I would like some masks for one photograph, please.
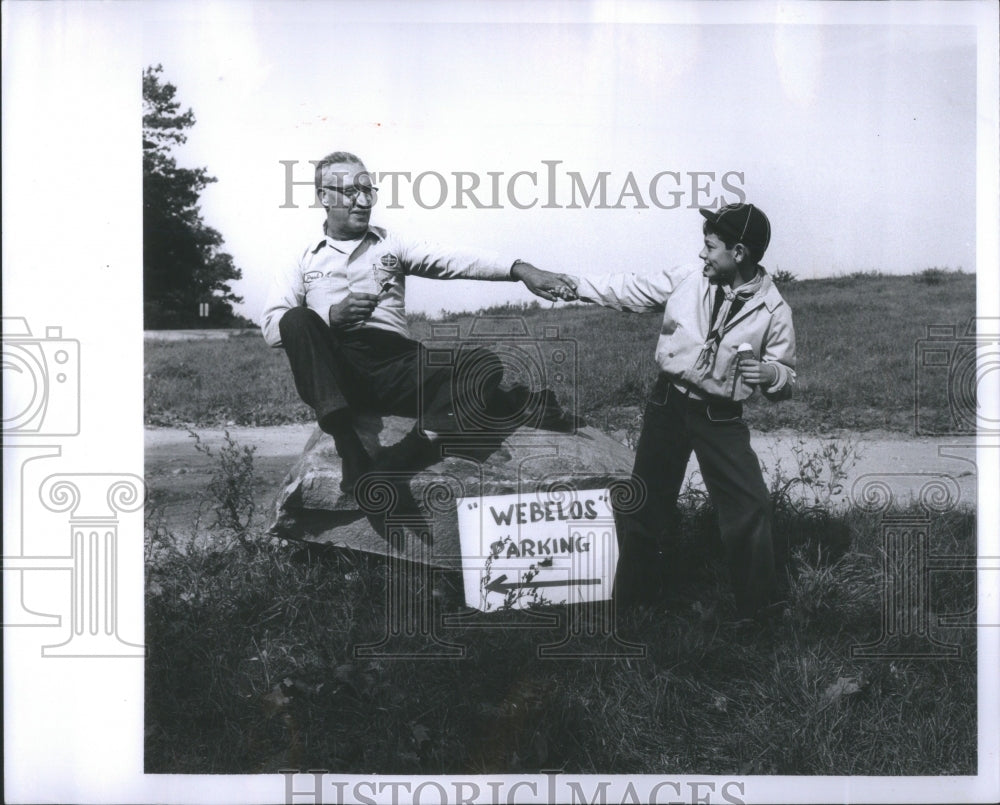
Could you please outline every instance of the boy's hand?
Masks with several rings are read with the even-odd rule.
[[[511,268],[511,276],[515,279],[520,280],[533,293],[549,301],[560,299],[568,301],[576,299],[575,282],[573,278],[567,275],[553,273],[541,270],[527,262],[519,261]]]
[[[749,384],[767,387],[773,385],[778,380],[778,370],[772,365],[764,363],[752,358],[741,358],[738,364],[738,368],[741,375],[745,382]]]
[[[351,292],[340,302],[330,306],[328,315],[330,326],[335,329],[339,329],[359,324],[370,317],[378,302],[378,296],[373,294]]]

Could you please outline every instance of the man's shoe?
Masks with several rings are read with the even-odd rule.
[[[340,483],[340,490],[346,494],[352,494],[359,478],[371,470],[373,462],[355,432],[352,430],[348,432],[341,432],[334,436],[335,445],[341,460],[342,479]]]
[[[565,433],[573,433],[578,429],[580,422],[576,415],[568,411],[561,406],[554,392],[548,388],[539,393],[538,406],[537,428]]]
[[[371,467],[371,471],[375,473],[415,473],[437,462],[441,456],[439,446],[433,441],[429,440],[422,436],[414,429],[409,432],[402,440],[380,451]]]

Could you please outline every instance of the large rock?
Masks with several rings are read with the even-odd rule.
[[[377,554],[392,555],[450,569],[461,568],[456,502],[458,498],[519,493],[532,498],[541,491],[559,496],[575,489],[613,488],[626,499],[633,493],[627,485],[635,454],[600,431],[587,426],[568,434],[522,427],[506,435],[469,439],[448,446],[446,458],[421,471],[389,478],[373,475],[365,476],[353,495],[340,492],[341,465],[331,437],[317,429],[306,444],[303,454],[285,478],[274,505],[274,519],[269,533],[285,538],[346,547]],[[360,437],[371,455],[399,441],[413,426],[415,420],[398,417],[368,417],[359,422]]]

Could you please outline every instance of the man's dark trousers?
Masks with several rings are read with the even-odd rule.
[[[647,601],[655,597],[662,582],[663,561],[661,535],[676,538],[678,497],[692,450],[695,454],[707,489],[717,511],[722,541],[730,571],[738,613],[749,616],[772,601],[777,586],[771,532],[771,502],[739,403],[721,400],[712,404],[692,399],[677,389],[666,375],[660,375],[647,405],[632,476],[643,490],[641,503],[635,512],[620,516],[623,530],[614,597],[622,603]]]
[[[425,358],[425,348],[419,343],[394,332],[372,327],[337,330],[330,328],[316,312],[306,307],[289,308],[279,322],[282,345],[288,357],[298,393],[314,410],[321,428],[334,413],[345,409],[420,418],[419,427],[438,433],[454,433],[462,425],[453,414],[457,405],[468,411],[484,410],[479,418],[491,416],[494,406],[517,405],[516,392],[498,389],[504,368],[497,357],[486,350],[478,350],[474,356],[465,355],[462,364],[470,369],[457,379],[452,367],[430,366]]]

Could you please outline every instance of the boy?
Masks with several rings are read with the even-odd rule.
[[[704,246],[699,256],[703,265],[691,264],[646,275],[616,274],[577,281],[576,294],[582,300],[625,311],[665,310],[655,356],[660,372],[647,405],[632,476],[644,491],[640,509],[622,518],[621,548],[615,584],[615,599],[622,604],[653,603],[662,592],[660,538],[675,525],[677,499],[691,452],[695,453],[710,497],[716,506],[739,616],[749,618],[774,602],[777,584],[771,530],[770,498],[742,416],[742,403],[757,387],[772,401],[789,397],[795,380],[795,342],[791,311],[760,262],[770,242],[770,223],[762,211],[750,204],[730,204],[717,211],[702,209]],[[743,343],[750,344],[753,355],[741,358],[736,354]]]

